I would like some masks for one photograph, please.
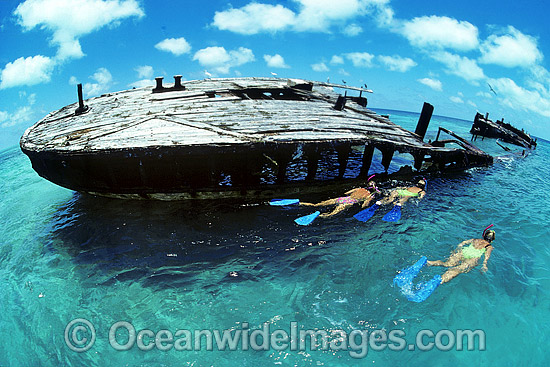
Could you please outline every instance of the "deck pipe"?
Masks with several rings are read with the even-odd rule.
[[[84,113],[88,110],[88,106],[84,105],[83,97],[82,84],[78,83],[77,88],[79,106],[75,111],[75,115],[79,115]]]
[[[174,85],[173,89],[176,90],[184,90],[187,88],[181,84],[181,80],[182,76],[180,75],[175,75],[174,78]]]
[[[156,87],[153,89],[153,93],[155,93],[160,92],[164,90],[163,83],[163,77],[156,77],[155,79],[156,83]]]

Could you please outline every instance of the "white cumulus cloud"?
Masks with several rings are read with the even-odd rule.
[[[382,64],[392,71],[405,72],[416,66],[417,64],[415,61],[409,58],[405,58],[398,56],[389,56],[379,55],[377,58]]]
[[[418,79],[418,82],[427,86],[437,91],[442,91],[442,84],[440,80],[429,78],[421,78],[423,79]]]
[[[459,21],[455,19],[443,16],[424,16],[411,19],[413,20],[403,22],[400,32],[414,46],[422,48],[426,48],[430,47],[440,49],[446,48],[463,51],[473,50],[478,47],[479,43],[477,27],[466,21]]]
[[[20,93],[20,98],[27,98],[25,105],[18,107],[13,113],[9,113],[4,111],[0,111],[0,123],[2,128],[6,128],[25,123],[35,120],[34,113],[32,107],[36,101],[36,94],[31,94],[27,97],[26,93],[22,92],[24,93]]]
[[[319,72],[326,72],[330,71],[330,70],[325,63],[321,62],[321,63],[312,64],[311,66],[314,71]]]
[[[280,4],[275,5],[252,2],[240,8],[233,8],[215,13],[212,25],[219,29],[241,34],[250,35],[265,32],[272,33],[284,31],[309,32],[329,32],[333,26],[339,26],[344,34],[352,36],[360,33],[363,29],[356,23],[346,24],[358,17],[371,14],[380,24],[389,23],[393,17],[393,11],[388,5],[390,0],[340,0],[336,2],[332,0],[294,0],[293,2],[297,7],[293,10]]]
[[[0,77],[0,89],[21,86],[30,86],[42,83],[49,82],[55,65],[55,63],[51,58],[40,55],[24,58],[23,57],[19,58],[14,61],[7,64],[1,72]]]
[[[337,55],[333,55],[331,59],[330,63],[334,65],[339,65],[344,64],[344,58],[341,56]]]
[[[494,95],[488,92],[485,92],[481,91],[476,93],[476,96],[488,99],[492,99]]]
[[[152,66],[146,65],[142,65],[144,66],[139,66],[134,69],[137,73],[138,74],[138,78],[152,78],[154,73],[154,70]]]
[[[85,83],[83,86],[83,91],[86,96],[94,96],[102,94],[106,92],[111,88],[113,79],[111,73],[105,68],[100,68],[90,77],[95,83]]]
[[[515,67],[523,67],[528,68],[541,61],[543,56],[537,45],[537,40],[533,37],[524,34],[510,25],[506,34],[499,35],[493,34],[482,44],[481,51],[482,55],[479,61],[486,64],[495,64],[510,68]]]
[[[162,51],[169,52],[177,56],[191,52],[191,47],[189,43],[182,36],[181,38],[168,38],[156,44],[155,48]]]
[[[373,66],[373,60],[375,56],[369,53],[365,52],[351,52],[353,53],[348,53],[344,54],[345,58],[346,58],[351,61],[354,66],[357,67],[362,67],[369,68]]]
[[[19,24],[26,30],[37,28],[43,29],[52,33],[51,43],[58,47],[57,59],[62,60],[70,58],[79,58],[84,56],[79,40],[83,36],[108,25],[112,26],[116,25],[123,19],[130,17],[141,17],[145,14],[136,0],[26,0],[17,7],[14,13]]]
[[[196,52],[192,60],[198,61],[200,65],[210,69],[215,72],[221,74],[228,74],[231,68],[236,67],[255,60],[252,50],[242,47],[241,47],[236,50],[227,51],[224,47],[207,47]]]
[[[501,103],[515,110],[534,112],[545,117],[550,117],[550,95],[536,90],[529,90],[523,87],[519,86],[512,80],[508,78],[489,79],[489,82],[496,91],[499,99]]]
[[[281,31],[286,29],[295,23],[295,13],[281,5],[275,5],[251,3],[239,9],[234,8],[224,11],[215,13],[213,25],[221,30],[227,30],[236,33],[249,35],[264,32],[273,32]]]
[[[353,37],[358,35],[362,33],[363,32],[363,28],[357,24],[353,23],[344,27],[342,33],[348,36]]]
[[[154,70],[152,66],[148,65],[137,66],[134,70],[137,72],[137,77],[141,79],[129,84],[129,87],[139,88],[144,87],[153,86],[157,83],[152,78],[154,74]]]
[[[276,55],[264,55],[264,59],[267,64],[267,66],[274,68],[289,68],[289,67],[285,62],[284,58],[280,55],[278,54],[274,54]]]
[[[458,96],[452,96],[448,98],[454,103],[461,104],[465,103],[464,102],[463,99]]]
[[[440,62],[446,66],[446,72],[460,77],[476,85],[478,81],[485,78],[485,75],[483,71],[479,66],[476,61],[465,57],[447,52],[439,52],[431,55],[435,60]]]
[[[324,32],[328,31],[333,24],[348,20],[364,14],[367,10],[367,5],[371,1],[357,0],[341,0],[337,1],[329,0],[296,0],[300,5],[300,11],[296,18],[295,28],[300,31],[315,31]]]

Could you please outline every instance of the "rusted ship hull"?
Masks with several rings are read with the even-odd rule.
[[[327,86],[304,81],[293,82],[277,79],[240,78],[176,83],[174,87],[126,91],[97,97],[79,105],[71,105],[52,113],[27,130],[21,140],[21,148],[39,175],[61,186],[81,192],[121,198],[146,198],[167,200],[198,198],[270,198],[276,193],[302,193],[325,189],[329,185],[362,180],[368,176],[375,148],[381,151],[383,174],[387,173],[394,152],[410,153],[414,162],[408,173],[417,174],[428,171],[459,169],[491,164],[493,158],[471,146],[463,144],[461,148],[445,148],[445,142],[430,144],[423,142],[422,136],[408,131],[366,109],[366,100],[363,96],[355,97],[340,96]]]
[[[499,139],[505,142],[526,148],[536,148],[537,141],[528,134],[523,131],[516,128],[510,124],[498,120],[494,122],[488,118],[488,114],[484,116],[477,112],[470,132],[474,137],[479,136],[490,138]]]

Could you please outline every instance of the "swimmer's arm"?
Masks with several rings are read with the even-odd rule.
[[[419,200],[423,199],[426,194],[426,193],[423,189],[419,194]]]
[[[483,264],[481,270],[482,272],[486,272],[488,270],[487,265],[489,259],[491,255],[492,250],[493,248],[491,247],[489,248],[488,248],[485,254]]]

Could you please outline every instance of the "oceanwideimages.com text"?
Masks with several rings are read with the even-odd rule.
[[[347,352],[352,358],[364,358],[371,351],[427,351],[434,350],[447,351],[451,350],[484,351],[486,347],[486,339],[484,330],[442,330],[436,331],[425,329],[418,331],[412,339],[401,329],[388,330],[354,330],[350,331],[340,330],[304,329],[299,327],[297,322],[291,322],[288,330],[271,328],[267,323],[258,328],[251,328],[248,322],[243,322],[239,328],[219,330],[158,329],[138,329],[128,321],[117,321],[107,330],[98,334],[93,324],[85,319],[75,319],[68,323],[65,329],[65,342],[70,349],[76,352],[86,352],[92,348],[97,338],[103,336],[107,339],[110,347],[118,351],[130,351],[134,349],[142,351],[158,350],[167,352],[172,351],[180,352],[205,350],[210,351],[250,351],[313,351],[318,350],[340,352]]]

